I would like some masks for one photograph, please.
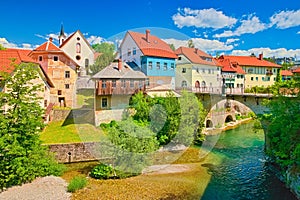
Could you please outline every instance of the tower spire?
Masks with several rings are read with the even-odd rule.
[[[66,36],[64,32],[63,22],[62,24],[61,22],[61,28],[59,38],[59,45],[63,45],[62,44],[66,38]]]

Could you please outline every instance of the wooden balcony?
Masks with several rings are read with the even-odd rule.
[[[105,84],[102,83],[102,80],[99,80],[97,85],[96,92],[97,95],[129,95],[134,94],[140,91],[144,91],[143,92],[146,90],[145,81],[142,81],[142,85],[140,81],[134,81],[132,86],[131,84],[130,86],[130,81],[126,81],[123,83],[120,81],[116,81],[114,85],[112,81],[105,81]]]

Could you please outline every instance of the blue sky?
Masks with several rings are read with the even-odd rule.
[[[0,43],[8,47],[20,47],[33,48],[37,45],[42,44],[50,35],[55,38],[59,31],[61,23],[64,23],[65,32],[70,34],[78,29],[82,31],[91,43],[99,42],[113,38],[122,39],[122,33],[128,30],[144,31],[148,27],[152,33],[177,46],[186,44],[187,39],[192,39],[196,47],[212,54],[220,53],[242,55],[257,54],[263,52],[265,56],[296,56],[300,61],[300,0],[227,0],[223,1],[217,0],[161,0],[135,1],[131,0],[121,1],[87,0],[83,1],[75,0],[71,1],[63,0],[29,0],[25,1],[19,0],[1,1]]]

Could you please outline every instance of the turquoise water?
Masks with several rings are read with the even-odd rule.
[[[201,199],[204,200],[245,200],[249,199],[282,200],[292,200],[297,199],[284,185],[275,175],[273,168],[265,161],[264,148],[264,133],[262,132],[255,133],[252,128],[253,123],[247,123],[249,124],[244,124],[235,129],[224,132],[219,136],[209,136],[207,139],[212,141],[219,137],[219,138],[216,144],[205,160],[207,161],[202,166],[207,168],[208,172],[212,175],[210,182],[205,191]]]

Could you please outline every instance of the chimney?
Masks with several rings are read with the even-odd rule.
[[[49,39],[50,42],[53,42],[53,38],[51,36]]]
[[[195,52],[197,55],[198,49],[198,48],[195,48]]]
[[[118,59],[118,70],[121,71],[122,67],[122,60],[120,59]]]
[[[263,60],[263,53],[262,53],[260,54],[259,55],[259,60]]]
[[[149,42],[150,33],[150,30],[147,29],[146,32],[146,40],[149,44],[150,40]]]

